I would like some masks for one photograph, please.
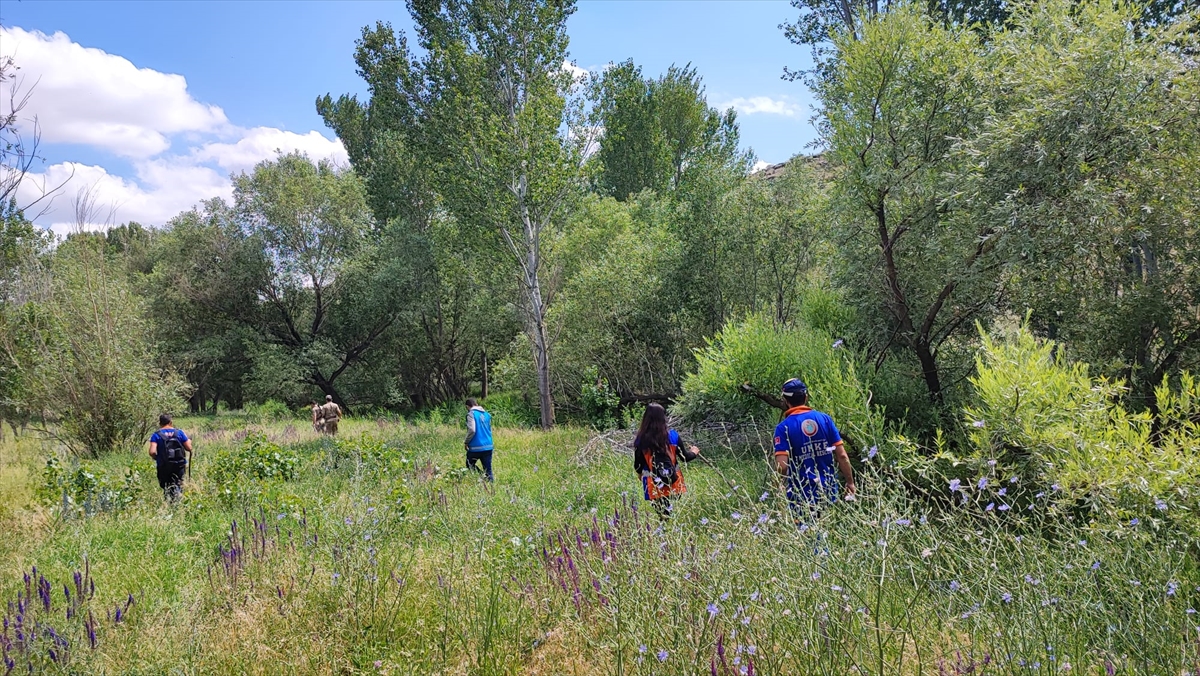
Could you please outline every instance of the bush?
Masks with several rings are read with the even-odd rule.
[[[860,451],[877,444],[883,437],[882,416],[869,407],[870,392],[858,375],[854,357],[827,332],[802,323],[779,327],[763,316],[754,316],[742,322],[728,325],[698,353],[696,370],[684,378],[682,395],[677,409],[688,422],[715,421],[738,423],[753,421],[765,429],[772,429],[781,414],[779,410],[744,391],[743,386],[748,384],[754,391],[778,398],[781,384],[790,378],[800,377],[807,383],[813,407],[831,414],[847,441],[848,447]]]
[[[263,434],[252,434],[247,437],[235,451],[223,450],[216,455],[207,477],[215,484],[217,493],[221,497],[227,499],[261,496],[269,485],[294,480],[302,460],[294,452],[268,440]]]
[[[1156,437],[1151,413],[1131,413],[1118,403],[1124,384],[1090,376],[1087,363],[1070,363],[1055,342],[1035,338],[1025,326],[1017,330],[997,336],[984,335],[973,383],[979,403],[965,409],[971,449],[977,461],[995,461],[998,466],[1023,478],[1032,490],[1045,491],[1063,501],[1085,504],[1094,516],[1124,520],[1149,514],[1167,520],[1180,519],[1200,507],[1200,458],[1195,453],[1200,441],[1195,421],[1200,419],[1200,387],[1192,376],[1183,373],[1179,392],[1174,392],[1165,382],[1156,395],[1164,423],[1162,433]]]
[[[579,402],[586,420],[594,428],[602,430],[621,426],[622,420],[620,405],[620,399],[610,386],[607,379],[601,376],[597,367],[593,366],[587,369],[584,375]]]
[[[260,404],[249,404],[244,407],[243,412],[249,418],[261,424],[283,421],[303,417],[285,403],[274,399],[269,399]]]
[[[50,298],[23,313],[23,329],[30,337],[31,362],[24,365],[23,380],[30,391],[27,409],[47,411],[59,423],[49,431],[74,453],[94,458],[144,439],[159,414],[179,407],[187,383],[174,372],[155,368],[149,325],[153,325],[142,300],[135,295],[122,270],[107,262],[103,253],[92,249],[85,241],[71,246],[65,242],[56,258]]]
[[[87,517],[103,512],[121,511],[136,502],[140,492],[140,473],[132,467],[126,468],[121,476],[111,475],[89,464],[81,464],[69,469],[54,455],[47,459],[43,474],[42,484],[37,489],[38,497],[47,505],[58,506],[63,517]]]
[[[537,428],[540,424],[540,412],[536,405],[527,400],[518,392],[506,391],[490,395],[482,404],[493,416],[493,427],[504,426],[519,427],[529,429]]]

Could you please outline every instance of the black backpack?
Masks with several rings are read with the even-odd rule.
[[[179,437],[179,430],[173,429],[160,430],[158,434],[160,441],[158,442],[157,453],[159,461],[172,464],[184,464],[187,460],[185,447]]]
[[[655,482],[665,486],[673,486],[678,476],[678,471],[677,466],[669,451],[665,450],[650,450],[651,459],[650,466],[651,473]]]

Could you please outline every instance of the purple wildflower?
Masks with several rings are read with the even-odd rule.
[[[1005,603],[1011,603],[1013,599],[1012,594],[1008,592],[1004,592],[1001,596],[1001,600]]]
[[[668,651],[665,649],[660,649],[656,654],[657,659],[661,662],[665,662],[668,659],[669,655]]]
[[[1155,507],[1160,511],[1167,511],[1168,507],[1167,503],[1161,499],[1155,498]]]
[[[1140,524],[1140,520],[1136,517],[1130,520],[1130,525],[1132,526],[1136,526]]]
[[[949,489],[951,493],[959,491],[961,487],[961,481],[958,479],[954,479],[949,482]]]
[[[711,603],[706,607],[710,617],[715,617],[720,612],[720,608],[715,603]]]
[[[838,349],[842,347],[844,343],[844,340],[839,338],[833,342],[832,347],[834,349]]]
[[[988,480],[987,477],[981,477],[978,482],[977,487],[980,491],[981,490],[985,489],[988,484]]]
[[[954,592],[958,592],[961,587],[960,583],[956,580],[954,580],[949,583],[949,587],[950,591]]]
[[[986,424],[984,420],[976,420],[971,424],[976,428],[981,428],[985,427]]]
[[[871,459],[875,458],[878,453],[878,447],[874,445],[868,450],[867,458]]]

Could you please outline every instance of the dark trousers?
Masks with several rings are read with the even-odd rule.
[[[492,469],[492,459],[493,451],[468,451],[466,455],[466,466],[471,469],[476,471],[480,471],[479,467],[475,464],[479,461],[482,465],[482,472],[485,474],[488,481],[494,481],[494,477]]]
[[[164,492],[166,499],[172,502],[176,501],[182,496],[182,485],[187,466],[184,462],[180,464],[166,463],[157,464],[157,475],[160,486]]]

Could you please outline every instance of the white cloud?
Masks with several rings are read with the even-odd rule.
[[[132,170],[128,176],[117,175],[104,166],[62,160],[26,176],[17,197],[22,206],[35,200],[47,189],[62,186],[53,199],[41,202],[31,211],[42,214],[36,221],[61,233],[75,229],[74,199],[81,189],[90,189],[95,197],[100,221],[112,214],[116,223],[131,221],[157,227],[203,200],[233,195],[229,174],[252,169],[254,165],[281,152],[302,151],[314,160],[329,159],[344,165],[349,159],[339,139],[330,140],[316,130],[302,134],[269,127],[242,128],[232,124],[219,107],[197,101],[188,91],[185,77],[137,67],[125,58],[74,43],[62,32],[51,36],[14,27],[0,27],[0,56],[12,56],[27,86],[37,83],[21,118],[37,118],[44,144],[79,144],[124,158]],[[105,223],[88,223],[86,228],[99,229]],[[0,102],[9,95],[5,87]]]
[[[741,97],[735,98],[723,103],[717,104],[717,108],[722,110],[733,108],[741,115],[764,114],[782,115],[789,117],[793,117],[803,112],[800,105],[784,99],[775,99],[765,96],[757,96],[747,98]]]
[[[314,130],[302,135],[274,128],[258,127],[243,131],[242,138],[234,143],[208,143],[193,150],[192,157],[198,162],[213,162],[230,173],[250,170],[263,159],[274,157],[277,151],[287,152],[300,151],[315,159],[332,158],[336,163],[345,164],[349,159],[340,140],[330,140]]]
[[[762,160],[757,160],[751,167],[750,173],[756,173],[761,170],[771,166],[771,164]]]
[[[217,132],[229,123],[221,108],[196,101],[188,92],[185,77],[137,67],[125,58],[73,42],[61,31],[50,35],[17,27],[2,27],[0,31],[0,56],[13,57],[26,83],[34,87],[29,109],[23,115],[35,113],[41,126],[42,140],[47,143],[76,143],[104,149],[124,157],[136,158],[153,156],[170,148],[168,135],[184,132]]]
[[[590,76],[590,71],[577,65],[571,61],[564,60],[561,66],[562,70],[571,74],[575,82],[579,83],[584,81]]]
[[[80,191],[90,189],[96,198],[96,211],[91,222],[84,224],[84,229],[95,230],[110,225],[133,221],[150,226],[162,225],[180,212],[213,197],[229,198],[233,192],[230,183],[225,176],[208,167],[187,164],[169,160],[154,160],[138,166],[136,181],[111,174],[101,166],[67,162],[52,165],[43,172],[31,175],[21,186],[17,200],[23,203],[39,196],[37,185],[61,186],[40,222],[61,234],[77,229],[73,203]],[[106,223],[111,213],[112,223]]]

